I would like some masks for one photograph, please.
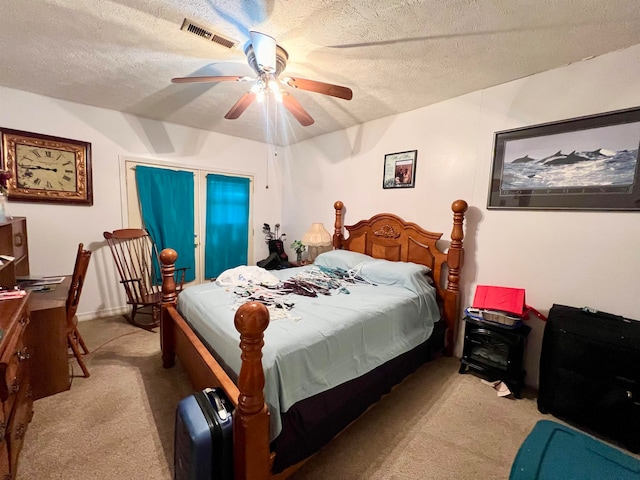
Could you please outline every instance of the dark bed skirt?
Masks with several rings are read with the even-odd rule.
[[[359,417],[372,405],[378,401],[396,385],[422,365],[444,349],[446,323],[441,320],[435,324],[431,337],[420,345],[380,366],[364,375],[319,394],[296,403],[285,413],[281,414],[282,430],[278,437],[271,443],[271,451],[276,453],[272,473],[278,473],[314,454],[351,423]],[[237,376],[206,341],[196,333],[232,380],[237,383]]]
[[[367,374],[297,403],[281,416],[283,429],[279,435],[271,444],[271,450],[276,453],[273,469],[273,473],[278,473],[317,452],[342,430],[361,415],[372,405],[378,401],[396,385],[444,348],[444,322],[438,322],[430,339],[406,353],[378,367]]]

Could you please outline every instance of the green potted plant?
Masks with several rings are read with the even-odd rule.
[[[302,253],[306,250],[306,246],[299,240],[294,240],[292,244],[289,246],[296,252],[297,258],[297,262],[301,262],[302,260]]]

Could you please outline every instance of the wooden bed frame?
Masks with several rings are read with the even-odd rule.
[[[292,474],[304,461],[290,467],[276,475],[271,474],[274,457],[270,450],[269,427],[269,413],[264,396],[265,379],[262,364],[263,333],[269,324],[269,312],[262,303],[252,302],[242,305],[235,314],[235,325],[239,333],[242,364],[236,385],[230,378],[176,309],[177,297],[174,275],[177,253],[171,249],[165,249],[160,253],[163,275],[163,299],[160,331],[163,367],[172,368],[177,354],[195,389],[217,386],[222,387],[235,407],[233,427],[234,445],[234,478],[244,480],[283,479]],[[443,307],[443,316],[446,323],[445,354],[452,355],[454,336],[459,318],[459,290],[460,272],[463,261],[463,225],[467,204],[463,199],[452,203],[453,225],[450,244],[447,253],[442,252],[436,244],[442,237],[442,233],[429,232],[392,214],[384,213],[350,226],[343,226],[343,202],[335,202],[335,229],[333,237],[333,248],[355,251],[377,258],[423,264],[431,268],[439,299]],[[345,227],[350,236],[343,236]]]

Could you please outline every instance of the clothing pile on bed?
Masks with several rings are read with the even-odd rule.
[[[261,267],[251,266],[241,266],[224,271],[216,280],[216,284],[229,289],[236,296],[232,306],[235,310],[242,304],[248,301],[256,301],[262,303],[270,309],[272,316],[293,318],[284,312],[278,312],[277,308],[283,311],[291,310],[295,304],[294,295],[313,297],[320,295],[330,295],[335,293],[350,294],[347,286],[361,283],[374,285],[357,274],[358,269],[331,268],[320,265],[313,265],[282,281]]]

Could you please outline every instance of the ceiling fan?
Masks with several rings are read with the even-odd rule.
[[[250,31],[251,41],[244,50],[249,64],[257,74],[257,78],[242,76],[211,76],[179,77],[171,79],[172,83],[225,82],[255,82],[251,89],[238,100],[225,115],[225,119],[237,119],[256,99],[260,100],[266,95],[272,93],[281,100],[286,109],[304,126],[312,125],[315,121],[296,99],[287,91],[280,88],[285,84],[291,87],[347,100],[351,100],[353,95],[350,88],[307,79],[289,77],[279,78],[286,66],[289,54],[282,47],[278,45],[273,37],[256,31]]]

